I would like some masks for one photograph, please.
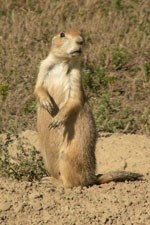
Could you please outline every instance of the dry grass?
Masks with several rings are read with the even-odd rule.
[[[66,29],[75,28],[82,29],[87,43],[84,60],[84,83],[94,110],[98,128],[101,131],[108,131],[112,132],[119,131],[135,133],[135,132],[150,134],[150,109],[149,105],[150,99],[150,45],[148,40],[150,33],[148,13],[149,8],[148,1],[144,0],[140,1],[136,0],[114,0],[110,1],[98,0],[91,1],[67,0],[62,1],[52,0],[44,0],[40,1],[28,0],[8,0],[6,1],[1,1],[0,16],[0,108],[0,131],[15,131],[22,130],[26,128],[35,128],[36,110],[33,90],[38,70],[39,62],[49,53],[51,37],[55,33]]]

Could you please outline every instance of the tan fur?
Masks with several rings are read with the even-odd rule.
[[[38,105],[37,116],[37,126],[41,145],[41,149],[44,159],[46,167],[50,175],[62,181],[62,182],[65,187],[81,186],[87,186],[96,183],[100,183],[107,182],[107,177],[97,176],[95,175],[96,163],[95,156],[96,134],[96,128],[92,113],[84,93],[82,85],[80,64],[81,66],[81,54],[83,46],[83,38],[79,31],[68,31],[56,35],[52,40],[51,50],[48,56],[41,64],[35,88],[35,94],[37,98]],[[110,175],[109,173],[108,181],[113,180],[114,177],[110,179]]]

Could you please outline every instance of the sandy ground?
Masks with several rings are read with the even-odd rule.
[[[0,178],[0,224],[7,225],[90,225],[101,225],[105,224],[112,225],[150,225],[150,140],[148,137],[140,135],[128,135],[114,134],[110,136],[105,134],[98,139],[96,152],[97,162],[97,172],[102,173],[113,170],[124,170],[128,171],[139,172],[144,175],[144,180],[131,182],[117,183],[113,182],[99,186],[95,185],[89,188],[83,188],[79,187],[65,190],[61,187],[56,187],[52,182],[52,178],[44,178],[40,181],[29,182],[12,180],[4,178]],[[29,144],[34,145],[38,148],[37,134],[33,131],[27,131],[22,133],[21,137],[26,137]],[[11,143],[11,151],[15,152],[16,140],[13,145]]]

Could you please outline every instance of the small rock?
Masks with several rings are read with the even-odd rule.
[[[32,199],[43,198],[43,195],[37,192],[34,192],[29,195],[29,199]]]
[[[13,205],[9,202],[3,202],[5,203],[0,203],[0,211],[8,211],[12,206]]]
[[[25,203],[17,205],[14,209],[15,213],[22,212],[24,208],[24,207],[28,204]]]

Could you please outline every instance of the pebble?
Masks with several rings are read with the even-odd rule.
[[[12,206],[13,205],[9,202],[2,202],[4,203],[0,203],[0,211],[8,211]]]
[[[34,193],[29,194],[29,199],[32,199],[43,198],[43,195],[42,194],[37,192],[32,192]]]

